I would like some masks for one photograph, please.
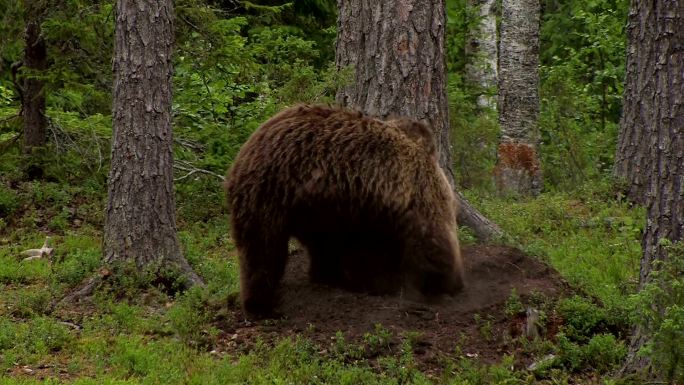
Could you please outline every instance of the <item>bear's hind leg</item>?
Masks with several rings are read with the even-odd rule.
[[[238,245],[240,258],[241,300],[244,311],[254,316],[266,316],[273,315],[278,299],[278,290],[284,271],[288,254],[288,246],[287,237],[282,236],[266,240],[261,239],[257,241],[251,242],[247,245]]]

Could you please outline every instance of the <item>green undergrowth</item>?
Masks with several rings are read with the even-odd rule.
[[[21,217],[1,233],[0,265],[0,373],[9,374],[0,384],[215,384],[236,383],[265,384],[309,383],[316,384],[531,384],[596,383],[584,378],[610,372],[625,356],[626,307],[615,305],[634,289],[621,283],[635,278],[638,259],[639,212],[612,198],[608,190],[596,188],[582,193],[547,193],[534,200],[515,200],[487,196],[478,200],[472,193],[469,197],[532,253],[548,260],[562,275],[596,299],[577,296],[556,301],[532,300],[542,313],[541,322],[547,328],[553,315],[563,320],[563,324],[542,340],[529,341],[522,337],[512,341],[520,354],[533,357],[541,363],[531,371],[514,364],[514,354],[495,364],[485,364],[460,352],[458,345],[452,358],[439,358],[440,373],[424,371],[414,359],[411,336],[403,336],[399,345],[389,349],[387,329],[379,325],[360,342],[344,342],[343,337],[332,340],[331,346],[319,346],[304,338],[262,341],[241,350],[220,351],[225,335],[220,326],[226,311],[237,306],[238,270],[226,215],[209,215],[207,220],[194,221],[179,210],[179,237],[186,257],[207,283],[206,288],[198,288],[171,295],[156,287],[124,298],[105,290],[97,293],[92,304],[67,315],[47,312],[49,303],[95,272],[101,259],[101,234],[97,227],[89,225],[74,226],[73,220],[59,230],[24,227]],[[22,206],[22,212],[43,216],[46,224],[60,213],[34,194]],[[48,234],[55,252],[51,260],[22,261],[21,250],[40,247]],[[516,319],[530,303],[513,293],[505,310],[507,318]],[[43,185],[39,190],[61,202],[72,202],[72,190],[65,188],[65,197]],[[480,330],[484,339],[491,335],[492,322],[482,317]],[[27,368],[49,378],[42,381],[21,371]],[[10,190],[19,197],[34,187]],[[372,361],[365,358],[368,349],[379,352]]]
[[[608,182],[585,186],[573,192],[547,192],[533,199],[495,197],[490,195],[469,193],[468,198],[490,218],[501,226],[525,251],[550,263],[566,279],[574,286],[597,298],[609,307],[623,305],[626,297],[636,289],[641,253],[641,234],[644,224],[645,214],[642,209],[633,207],[618,197]]]

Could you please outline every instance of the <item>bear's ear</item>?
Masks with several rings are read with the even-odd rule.
[[[430,154],[436,154],[436,146],[433,133],[429,126],[421,122],[406,118],[400,118],[389,121],[394,125],[398,128],[412,140],[415,142],[420,144]]]

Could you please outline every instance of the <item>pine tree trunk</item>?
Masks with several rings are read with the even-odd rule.
[[[668,111],[661,111],[662,99],[667,96],[657,90],[662,72],[667,61],[668,49],[672,49],[671,44],[678,44],[666,36],[669,23],[664,25],[659,24],[664,16],[657,14],[656,4],[644,4],[632,0],[629,14],[626,73],[621,122],[615,164],[615,175],[626,182],[628,198],[637,203],[646,204],[649,184],[649,150],[654,149],[657,144],[658,137],[654,129],[654,120],[668,118],[663,113]],[[676,5],[668,5],[665,1],[657,6],[676,8]],[[663,38],[663,45],[657,42]]]
[[[23,112],[23,152],[27,154],[35,147],[43,146],[46,141],[46,122],[45,111],[46,107],[45,94],[45,82],[38,77],[47,67],[47,55],[45,42],[41,34],[41,24],[44,12],[43,5],[40,0],[25,0],[24,4],[26,13],[25,44],[23,64],[28,73],[23,83],[23,98],[22,102]]]
[[[538,129],[539,99],[539,41],[540,7],[539,0],[503,0],[499,52],[499,119],[502,135],[498,151],[497,165],[494,172],[496,185],[500,192],[524,195],[537,195],[542,189],[542,177],[538,156],[539,138]]]
[[[113,131],[111,165],[108,182],[109,194],[106,216],[104,243],[104,264],[117,264],[123,262],[134,262],[139,269],[154,273],[171,268],[184,273],[192,285],[201,282],[182,256],[176,232],[175,203],[173,180],[172,127],[171,117],[172,86],[173,0],[155,1],[118,0],[116,10],[116,20],[114,70]]]
[[[495,91],[497,85],[498,71],[497,35],[496,16],[496,0],[468,0],[467,7],[472,10],[477,12],[479,19],[477,26],[469,32],[466,53],[469,61],[466,67],[466,77],[469,82],[478,86],[481,93],[478,97],[478,107],[497,110],[497,97]]]
[[[337,103],[380,117],[387,117],[391,115],[405,116],[424,121],[432,126],[440,153],[440,163],[453,186],[453,176],[446,87],[445,32],[446,20],[444,0],[338,0],[338,34],[336,50],[336,62],[338,69],[353,68],[355,72],[351,83],[337,93]],[[481,240],[502,236],[501,230],[470,206],[459,194],[461,208],[458,221],[473,228]]]
[[[683,196],[684,178],[684,76],[684,6],[682,2],[671,0],[657,0],[650,2],[632,0],[628,28],[627,66],[623,110],[616,163],[616,173],[628,180],[630,198],[647,206],[647,223],[642,242],[643,250],[640,275],[640,288],[648,281],[654,260],[667,258],[666,253],[659,244],[659,240],[684,241],[684,201]],[[635,354],[648,338],[643,329],[638,328],[633,336],[624,372],[640,371],[648,363],[643,359]]]

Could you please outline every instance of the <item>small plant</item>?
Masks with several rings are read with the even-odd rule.
[[[599,334],[592,337],[587,344],[582,345],[575,342],[562,333],[558,333],[557,340],[556,357],[544,363],[543,367],[538,368],[537,371],[544,371],[559,366],[564,367],[567,371],[572,372],[590,368],[599,373],[604,373],[612,369],[623,360],[626,354],[627,350],[623,342],[618,340],[611,334]]]
[[[70,250],[61,263],[55,264],[54,269],[55,277],[57,281],[69,285],[75,285],[79,283],[100,266],[101,260],[101,251],[97,248],[83,249],[83,245],[74,243],[73,245],[65,245],[65,249]]]
[[[363,358],[365,353],[363,348],[364,347],[352,344],[346,342],[344,335],[341,331],[337,331],[335,335],[332,339],[333,341],[332,346],[332,350],[335,356],[340,360],[344,362],[354,362],[359,360]]]
[[[401,347],[401,354],[397,357],[381,357],[378,361],[385,373],[391,378],[395,379],[398,384],[408,384],[421,383],[425,382],[420,372],[416,368],[415,362],[413,358],[412,347],[408,340],[403,340]]]
[[[138,338],[122,338],[118,339],[116,347],[112,357],[112,364],[126,375],[144,376],[151,371],[155,364],[155,358],[148,349],[146,349],[142,341]]]
[[[378,323],[374,324],[374,333],[366,333],[363,338],[364,342],[369,350],[369,354],[373,355],[390,348],[391,338],[391,332]]]
[[[511,318],[525,313],[525,309],[523,304],[515,288],[513,288],[509,297],[506,302],[505,307],[505,313],[507,317]]]
[[[492,320],[489,316],[487,319],[483,319],[479,314],[474,314],[474,320],[482,337],[487,341],[490,342],[494,339],[493,324]]]
[[[407,340],[411,345],[414,349],[417,345],[421,344],[422,338],[423,340],[423,335],[421,332],[413,331],[407,331],[403,333],[403,339]]]

